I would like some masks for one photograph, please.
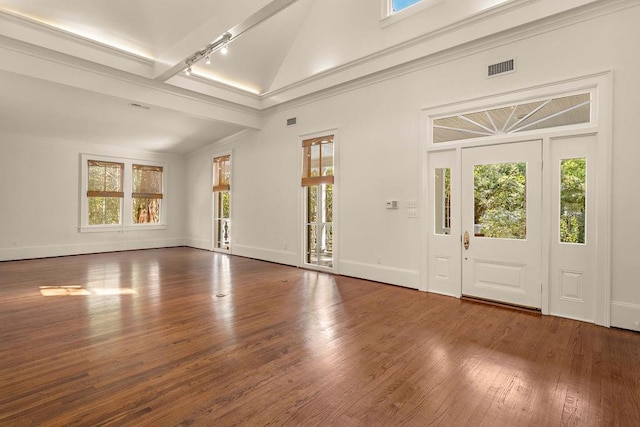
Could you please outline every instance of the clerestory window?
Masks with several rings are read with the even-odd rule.
[[[413,5],[422,1],[423,0],[391,0],[391,2],[390,13],[393,14],[403,10]]]

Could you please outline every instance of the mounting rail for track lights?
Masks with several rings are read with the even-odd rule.
[[[186,76],[191,74],[191,66],[203,58],[205,58],[206,63],[209,64],[211,59],[210,57],[213,52],[219,49],[221,50],[221,53],[225,54],[228,50],[228,44],[233,36],[230,33],[226,32],[219,39],[214,42],[209,44],[203,49],[195,53],[191,56],[184,60],[186,67],[185,72]]]

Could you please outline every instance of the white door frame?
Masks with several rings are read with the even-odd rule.
[[[211,239],[210,250],[214,252],[231,253],[233,244],[233,237],[232,230],[234,223],[232,219],[233,211],[233,202],[234,200],[232,195],[233,187],[233,150],[228,150],[226,151],[218,151],[214,152],[211,158],[211,169],[210,190],[215,183],[213,160],[218,157],[226,156],[230,156],[230,178],[231,190],[229,191],[230,195],[229,218],[230,225],[229,227],[229,231],[231,238],[229,245],[229,249],[216,248],[217,238],[214,222],[216,206],[216,193],[211,192],[211,203],[212,215],[210,216],[211,232]]]
[[[334,240],[333,239],[332,267],[308,264],[305,260],[306,248],[306,242],[304,229],[305,219],[304,196],[305,190],[303,187],[299,187],[297,202],[298,212],[297,216],[299,221],[297,226],[298,234],[298,243],[299,250],[298,259],[298,267],[325,272],[333,274],[339,274],[339,247],[340,237],[339,216],[340,212],[339,205],[339,183],[340,179],[339,164],[339,129],[336,127],[325,130],[308,133],[299,134],[297,143],[298,147],[297,150],[299,162],[298,185],[299,186],[303,171],[303,154],[302,143],[304,140],[321,137],[329,135],[333,135],[334,139],[333,147],[334,151],[334,158],[333,156],[334,168],[333,201],[333,224],[332,224]]]
[[[452,173],[452,179],[460,179],[461,156],[463,147],[503,144],[541,138],[543,146],[543,162],[550,165],[550,146],[555,139],[584,135],[595,135],[597,140],[597,189],[598,199],[596,209],[597,220],[596,224],[597,252],[597,276],[595,294],[594,318],[596,324],[609,327],[611,314],[611,269],[610,265],[611,247],[611,215],[610,211],[611,201],[612,88],[612,73],[608,71],[601,73],[500,94],[442,105],[423,108],[421,112],[420,146],[421,172],[420,207],[428,221],[422,228],[421,245],[420,290],[461,297],[461,281],[457,286],[430,288],[428,267],[430,250],[429,242],[430,210],[433,198],[430,187],[430,153],[454,150],[456,155],[455,169]],[[591,90],[592,98],[591,119],[590,123],[547,129],[442,143],[433,143],[433,118],[478,111],[525,102],[532,99],[551,98],[573,92]],[[549,252],[551,229],[549,192],[545,190],[551,186],[550,168],[546,167],[543,173],[542,262],[542,299],[541,310],[543,314],[550,314],[549,265]],[[456,229],[460,230],[459,215],[451,221],[458,221]],[[461,198],[459,193],[453,197]]]

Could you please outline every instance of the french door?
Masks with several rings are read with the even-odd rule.
[[[541,287],[542,249],[541,244],[542,188],[542,141],[528,141],[515,143],[462,149],[461,176],[462,291],[464,295],[535,308],[541,308]]]
[[[311,137],[302,141],[302,176],[301,183],[303,190],[303,200],[304,230],[303,265],[308,268],[334,270],[334,225],[333,221],[334,205],[334,134],[327,134],[321,136]]]
[[[309,186],[305,188],[305,209],[306,213],[305,232],[305,255],[304,264],[311,266],[317,266],[331,268],[333,267],[333,184],[323,184],[321,185]]]

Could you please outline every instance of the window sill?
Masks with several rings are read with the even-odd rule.
[[[82,233],[93,233],[116,232],[143,231],[164,230],[168,228],[166,224],[140,224],[138,225],[133,225],[123,226],[119,225],[113,226],[84,226],[78,227],[78,231]]]

